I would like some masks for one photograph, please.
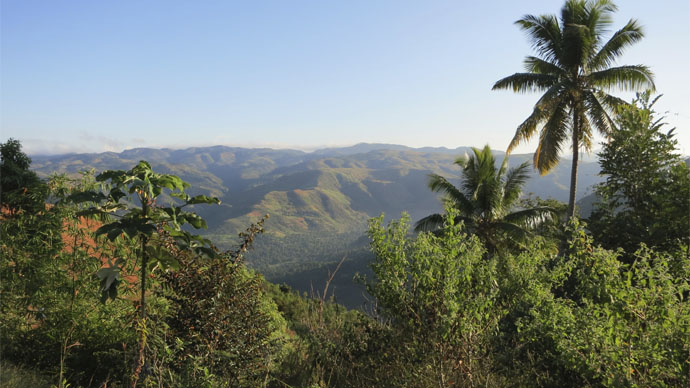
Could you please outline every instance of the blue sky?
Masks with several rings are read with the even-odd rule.
[[[21,140],[28,153],[97,152],[139,147],[183,147],[216,144],[310,149],[367,142],[397,143],[412,146],[483,146],[505,149],[517,126],[529,114],[539,95],[490,90],[495,80],[522,70],[522,58],[532,53],[525,35],[512,23],[525,14],[557,13],[563,2],[540,0],[485,2],[445,1],[113,1],[63,1],[1,0],[1,140],[11,137]],[[668,113],[667,122],[676,127],[682,153],[690,154],[690,3],[686,0],[664,1],[618,1],[614,29],[634,16],[645,26],[646,38],[623,54],[620,64],[647,64],[655,73],[658,92],[665,94],[656,107]],[[518,148],[517,153],[534,151],[535,141]],[[631,94],[615,93],[630,100]]]

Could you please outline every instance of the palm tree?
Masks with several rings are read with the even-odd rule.
[[[538,56],[527,56],[525,62],[526,72],[513,74],[496,82],[492,89],[511,89],[515,92],[545,92],[535,105],[532,114],[519,126],[507,150],[509,154],[518,144],[531,138],[540,126],[539,144],[534,156],[534,166],[543,175],[549,172],[558,162],[561,149],[570,136],[573,154],[568,215],[574,217],[579,149],[583,147],[586,151],[591,149],[593,128],[605,136],[614,126],[611,116],[618,105],[625,104],[622,100],[607,93],[613,87],[627,90],[654,89],[653,75],[646,66],[640,65],[609,67],[626,48],[643,38],[642,28],[633,18],[622,28],[614,33],[608,41],[603,40],[603,35],[612,23],[611,14],[618,8],[609,0],[567,0],[561,11],[560,23],[556,15],[526,16],[516,22],[522,30],[526,31]]]
[[[444,202],[460,211],[455,222],[463,221],[470,232],[477,234],[490,251],[495,251],[504,235],[520,238],[529,235],[529,228],[537,225],[551,217],[552,209],[547,207],[536,207],[514,210],[519,200],[523,186],[528,177],[529,162],[522,163],[519,167],[508,169],[506,158],[498,169],[494,157],[488,145],[481,150],[473,147],[474,156],[457,158],[454,163],[461,167],[463,180],[460,187],[453,186],[445,177],[435,174],[429,175],[429,186],[432,191],[445,194]],[[432,214],[418,221],[415,228],[418,231],[430,231],[436,230],[444,224],[444,214]]]

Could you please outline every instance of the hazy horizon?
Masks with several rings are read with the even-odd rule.
[[[168,147],[170,146],[162,147],[150,146],[129,148],[117,151],[74,151],[58,153],[27,153],[30,157],[39,158],[49,158],[63,156],[87,154],[97,154],[109,152],[119,154],[123,152],[141,149],[171,150],[175,151],[196,148],[207,148],[220,146],[232,148],[251,149],[255,150],[262,149],[282,150],[291,151],[300,151],[306,153],[312,153],[318,151],[325,151],[331,149],[335,149],[353,147],[361,145],[401,146],[410,148],[412,150],[427,149],[429,148],[450,151],[466,147],[480,148],[484,146],[467,145],[463,145],[451,148],[443,146],[422,146],[418,147],[401,144],[387,143],[368,143],[361,142],[352,144],[328,145],[312,148],[300,148],[296,146],[291,147],[251,145],[213,144],[190,146]],[[580,152],[580,161],[591,161],[596,160],[600,148],[596,148],[589,152]],[[561,157],[562,160],[571,160],[573,156],[568,152],[564,152]],[[534,152],[512,152],[511,155],[530,155]],[[500,149],[496,149],[492,147],[492,152],[505,153],[505,151]],[[682,155],[683,158],[688,155]]]
[[[20,139],[28,154],[90,153],[138,148],[182,148],[217,144],[310,150],[351,145],[361,142],[399,144],[416,148],[474,146],[504,150],[540,95],[536,93],[518,94],[507,91],[490,91],[494,81],[522,70],[524,57],[534,53],[524,33],[512,23],[526,14],[557,14],[563,2],[544,0],[472,4],[441,0],[429,2],[401,1],[331,3],[311,2],[292,4],[277,1],[261,3],[149,1],[94,2],[79,0],[67,2],[29,0],[1,2],[0,137]],[[656,108],[676,130],[681,154],[690,154],[690,2],[680,0],[652,2],[619,0],[612,27],[615,31],[633,17],[644,26],[646,37],[622,53],[618,65],[645,64],[655,73],[658,93],[664,94]],[[536,139],[517,148],[517,154],[536,150]],[[611,92],[630,101],[633,93]]]

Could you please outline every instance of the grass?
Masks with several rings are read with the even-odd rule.
[[[0,386],[4,388],[24,388],[28,387],[35,388],[51,387],[51,383],[47,377],[36,372],[26,367],[21,367],[10,363],[6,361],[2,361],[0,364]]]

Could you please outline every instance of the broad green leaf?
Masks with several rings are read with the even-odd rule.
[[[126,196],[127,195],[118,188],[115,188],[110,191],[109,196],[110,197],[112,201],[117,203],[120,199]]]
[[[216,197],[210,197],[203,195],[197,195],[187,200],[187,204],[219,204],[222,202]]]
[[[117,182],[126,176],[126,172],[121,170],[106,170],[96,176],[96,181],[102,182],[105,181],[110,180],[114,182]]]
[[[69,202],[75,203],[92,202],[99,203],[107,198],[103,193],[91,191],[86,191],[84,192],[78,192],[70,195],[65,199]]]
[[[186,202],[190,199],[189,195],[183,192],[174,192],[169,194],[171,195],[169,196],[180,199]]]
[[[79,210],[76,214],[77,217],[90,217],[90,216],[103,214],[106,213],[102,210],[98,208],[91,208],[80,211]]]
[[[123,233],[122,226],[118,222],[114,222],[109,224],[105,224],[98,228],[95,232],[96,236],[106,234],[108,239],[111,241],[113,241]]]
[[[105,303],[108,298],[113,299],[117,298],[117,287],[119,283],[119,275],[120,269],[109,261],[109,267],[102,268],[97,271],[97,275],[100,280],[101,288],[101,302]]]

